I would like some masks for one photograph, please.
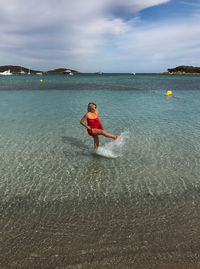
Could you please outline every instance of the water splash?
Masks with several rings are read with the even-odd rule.
[[[129,132],[127,131],[125,132],[123,132],[119,138],[110,142],[107,143],[102,146],[101,146],[94,152],[98,155],[108,158],[116,158],[122,156],[123,154],[125,144],[127,141],[129,137]]]

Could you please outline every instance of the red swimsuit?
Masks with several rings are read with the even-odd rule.
[[[88,126],[92,127],[90,128],[92,129],[87,129],[89,135],[94,137],[94,135],[92,131],[93,128],[98,129],[104,130],[103,129],[103,128],[100,121],[98,117],[94,119],[87,119]]]

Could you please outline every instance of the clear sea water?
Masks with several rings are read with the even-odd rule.
[[[81,74],[73,76],[55,75],[17,75],[0,77],[0,195],[1,231],[3,247],[2,258],[0,264],[3,268],[153,268],[194,268],[200,261],[198,254],[199,246],[199,214],[200,166],[200,76],[133,75],[123,74]],[[123,133],[122,141],[114,142],[104,137],[100,137],[101,154],[97,155],[93,150],[93,142],[86,129],[78,123],[87,110],[87,104],[92,101],[97,104],[102,124],[106,131],[113,134]],[[167,90],[173,90],[171,98],[164,95]],[[185,262],[192,267],[184,267]]]

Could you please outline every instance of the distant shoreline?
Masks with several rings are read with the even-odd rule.
[[[178,75],[187,76],[185,75],[194,76],[199,76],[200,74],[200,69],[199,67],[185,66],[181,66],[174,68],[170,69],[169,68],[167,72],[151,72],[147,73],[143,72],[132,73],[126,72],[81,72],[67,68],[58,68],[46,71],[34,70],[24,67],[20,66],[8,65],[3,65],[5,66],[0,66],[0,73],[7,71],[10,71],[10,73],[15,74],[43,74],[41,75],[50,74],[94,74],[103,75],[116,74],[136,75]],[[193,71],[198,71],[196,72]]]
[[[9,70],[12,74],[71,74],[77,74],[81,72],[78,72],[78,71],[67,68],[59,68],[51,70],[45,71],[36,70],[32,70],[32,69],[20,66],[6,65],[3,66],[0,66],[0,72],[4,72]]]
[[[191,73],[187,72],[189,73],[183,72],[163,72],[158,74],[163,75],[184,75],[182,76],[187,75],[192,75],[199,76],[200,74],[200,73]]]

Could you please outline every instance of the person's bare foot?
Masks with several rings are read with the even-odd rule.
[[[116,135],[115,140],[119,138],[121,135],[120,133],[120,135]]]

